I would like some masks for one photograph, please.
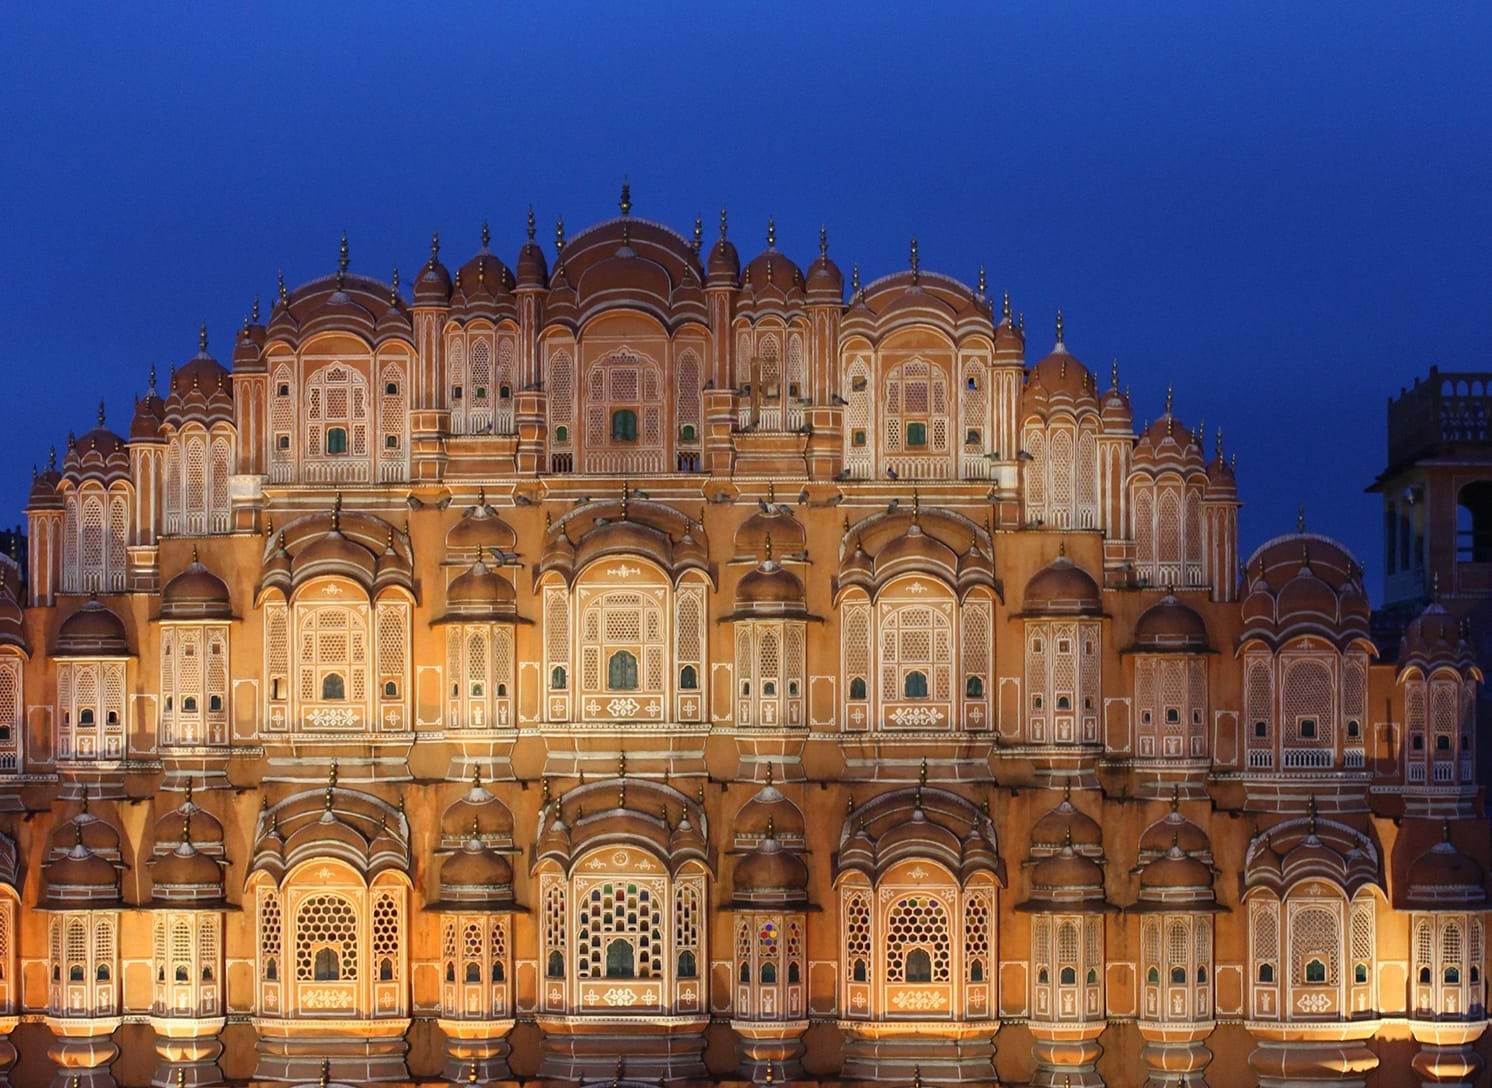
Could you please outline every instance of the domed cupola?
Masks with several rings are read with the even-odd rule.
[[[1398,654],[1400,670],[1416,666],[1428,675],[1438,668],[1446,667],[1481,680],[1481,671],[1476,662],[1474,650],[1462,625],[1455,620],[1438,601],[1438,589],[1433,593],[1431,602],[1406,626]]]
[[[1056,322],[1056,340],[1052,351],[1034,366],[1028,374],[1023,401],[1023,415],[1038,415],[1044,417],[1058,408],[1074,412],[1085,409],[1097,412],[1099,408],[1097,384],[1092,374],[1065,346],[1062,313],[1058,310]]]
[[[89,909],[118,906],[120,899],[118,871],[110,861],[91,850],[85,842],[81,826],[77,824],[74,846],[43,864],[42,873],[46,886],[46,894],[38,905],[43,910]]]
[[[1047,912],[1068,914],[1105,912],[1116,909],[1105,898],[1103,870],[1099,864],[1078,852],[1071,841],[1065,841],[1060,849],[1036,862],[1030,871],[1030,897],[1015,908],[1024,912]]]
[[[497,512],[486,500],[485,489],[481,489],[475,504],[467,509],[461,518],[446,535],[446,547],[449,558],[490,558],[497,552],[500,560],[516,550],[517,537],[513,528],[504,522]]]
[[[1208,653],[1210,649],[1205,621],[1200,614],[1170,592],[1143,612],[1136,622],[1131,652],[1148,653]]]
[[[1064,543],[1055,559],[1033,575],[1026,584],[1023,597],[1023,612],[1029,616],[1065,616],[1070,615],[1097,616],[1102,614],[1102,601],[1098,585],[1088,573],[1076,565],[1066,556]]]
[[[936,571],[945,573],[950,581],[955,580],[959,558],[948,545],[924,531],[921,523],[920,500],[914,492],[911,519],[904,532],[891,540],[875,554],[875,568],[877,581],[882,583],[904,570]]]
[[[1370,612],[1361,578],[1362,567],[1342,545],[1324,536],[1305,532],[1303,512],[1294,534],[1274,538],[1257,549],[1245,564],[1247,591],[1242,610],[1244,623],[1240,643],[1256,637],[1275,647],[1297,636],[1321,637],[1341,649],[1356,641],[1373,654],[1369,625]]]
[[[119,616],[91,596],[83,605],[64,620],[58,631],[53,650],[54,657],[115,657],[130,656],[130,651],[125,627]]]
[[[220,905],[224,897],[222,866],[214,859],[196,848],[193,842],[190,812],[182,817],[179,844],[168,852],[151,860],[154,898],[157,904],[199,908]]]
[[[806,294],[809,303],[843,305],[844,287],[844,277],[837,265],[829,258],[826,227],[820,226],[819,255],[810,266],[806,278]]]
[[[1185,817],[1180,810],[1179,789],[1173,796],[1170,808],[1166,816],[1150,825],[1141,835],[1137,855],[1139,864],[1144,865],[1165,855],[1173,844],[1178,845],[1184,853],[1210,863],[1213,857],[1210,839],[1202,828]]]
[[[1129,910],[1137,913],[1171,911],[1208,912],[1223,910],[1216,901],[1211,868],[1182,849],[1179,842],[1179,833],[1173,833],[1173,840],[1166,852],[1145,864],[1140,870],[1138,901]]]
[[[413,292],[413,300],[416,307],[428,306],[443,307],[449,305],[452,289],[452,281],[449,273],[438,257],[439,247],[439,236],[437,231],[432,237],[430,256],[416,279]]]
[[[535,220],[532,206],[528,209],[526,229],[527,233],[526,240],[521,248],[515,265],[516,271],[516,285],[518,289],[544,289],[548,283],[548,272],[546,259],[542,250],[535,240]]]
[[[482,317],[491,320],[517,316],[511,292],[515,283],[512,274],[499,258],[490,251],[490,229],[484,221],[482,228],[481,249],[456,272],[451,301],[452,315],[462,320]]]
[[[727,236],[727,211],[722,207],[720,215],[720,237],[709,253],[707,264],[707,287],[734,287],[738,285],[741,273],[739,257],[736,248]]]
[[[447,610],[440,622],[465,622],[469,623],[498,622],[514,623],[518,621],[515,591],[510,582],[479,558],[468,570],[451,581],[446,594]]]
[[[97,414],[97,427],[80,436],[69,436],[69,444],[63,461],[62,478],[75,485],[88,481],[96,482],[106,488],[116,482],[130,480],[130,459],[124,440],[105,426],[105,407],[101,400]]]
[[[807,612],[806,594],[802,580],[773,559],[773,542],[769,532],[764,541],[764,556],[760,564],[742,577],[737,587],[734,612],[728,619],[734,620],[770,618],[800,620],[813,619]]]
[[[778,301],[803,297],[804,279],[800,267],[775,247],[775,220],[769,218],[767,233],[767,247],[748,263],[742,275],[741,291],[755,302]]]
[[[262,349],[267,337],[266,327],[260,323],[260,305],[257,295],[253,302],[251,314],[247,317],[236,338],[231,362],[233,371],[240,374],[249,373],[260,373],[264,372]]]
[[[129,441],[133,445],[159,443],[165,441],[161,428],[164,417],[164,402],[157,393],[155,367],[151,366],[149,374],[149,383],[145,397],[136,399],[134,413],[131,424]]]
[[[186,568],[172,578],[163,589],[160,618],[164,620],[199,620],[214,619],[223,620],[232,618],[230,594],[226,584],[206,567],[200,560],[197,549],[194,544],[191,561]]]
[[[207,332],[205,324],[199,329],[199,353],[172,374],[164,409],[163,424],[179,431],[186,423],[197,423],[207,429],[218,423],[234,423],[234,414],[231,379],[227,371],[207,351]]]
[[[774,906],[802,908],[808,901],[808,869],[799,855],[784,848],[769,821],[765,836],[756,847],[736,862],[733,885],[734,896],[732,906],[736,909]]]
[[[1013,320],[1008,291],[1002,294],[1002,310],[1000,319],[994,328],[994,355],[996,362],[1010,364],[1023,361],[1025,349],[1024,335]]]
[[[768,836],[769,827],[777,838],[789,846],[802,846],[805,834],[805,820],[801,811],[773,783],[772,763],[768,762],[766,784],[744,804],[735,817],[731,829],[738,849],[749,849]]]
[[[1094,858],[1102,858],[1102,834],[1099,824],[1072,804],[1070,786],[1066,786],[1062,801],[1035,822],[1030,833],[1031,857],[1049,856],[1059,851],[1066,843],[1081,855]]]
[[[1442,838],[1433,847],[1420,853],[1410,865],[1403,906],[1408,909],[1423,911],[1459,911],[1482,912],[1492,910],[1486,887],[1486,875],[1480,864],[1460,851],[1450,839],[1450,825],[1447,820],[1442,826]]]
[[[483,786],[479,771],[474,770],[471,787],[446,809],[441,819],[441,840],[448,845],[475,836],[485,843],[506,847],[512,844],[514,825],[512,814],[495,793]]]
[[[1131,434],[1133,429],[1133,413],[1128,396],[1118,388],[1118,364],[1116,359],[1111,368],[1111,376],[1110,387],[1103,395],[1100,401],[1100,413],[1106,433]]]
[[[189,821],[191,842],[199,850],[212,856],[221,856],[223,852],[224,834],[222,823],[213,815],[195,802],[192,779],[188,778],[185,784],[185,796],[181,805],[162,814],[155,820],[154,831],[157,852],[172,849],[184,823]]]
[[[1232,501],[1237,499],[1237,484],[1234,463],[1225,458],[1222,431],[1220,427],[1217,432],[1215,455],[1206,468],[1208,481],[1206,491],[1207,500]]]
[[[498,851],[484,842],[474,816],[469,836],[459,850],[445,859],[440,867],[439,902],[432,908],[444,911],[510,911],[515,908],[512,864]]]
[[[64,505],[64,499],[57,489],[62,477],[57,468],[55,446],[50,450],[47,468],[39,472],[33,466],[33,477],[27,500],[27,508],[32,510],[61,509]]]

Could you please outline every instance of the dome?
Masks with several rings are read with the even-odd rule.
[[[55,467],[55,452],[54,450],[47,469],[38,473],[33,468],[33,480],[28,494],[27,507],[33,509],[63,508],[64,502],[57,488],[62,476]]]
[[[1173,595],[1169,593],[1142,613],[1135,625],[1133,650],[1152,653],[1174,652],[1191,653],[1203,653],[1209,649],[1206,625],[1201,615]]]
[[[71,439],[63,461],[63,477],[74,484],[86,480],[96,481],[107,487],[116,481],[128,481],[131,477],[131,465],[125,442],[121,437],[103,426],[104,411],[101,403],[98,414],[99,426],[81,436]]]
[[[294,567],[299,578],[307,578],[322,574],[351,574],[362,584],[370,584],[377,563],[368,549],[344,535],[333,521],[334,527],[314,540],[294,557]]]
[[[441,819],[441,836],[447,840],[468,837],[475,832],[484,839],[490,837],[502,840],[511,840],[514,828],[513,818],[509,810],[497,796],[482,785],[479,775],[474,772],[471,787],[447,808]]]
[[[512,882],[512,866],[506,859],[495,851],[481,846],[478,840],[470,840],[462,850],[448,858],[441,867],[442,896],[447,895],[450,890],[461,888],[510,886]]]
[[[90,850],[80,839],[70,850],[46,863],[42,868],[47,886],[47,899],[38,905],[44,909],[63,904],[96,904],[118,900],[117,870],[109,861]]]
[[[735,246],[727,238],[725,232],[725,216],[722,210],[721,237],[709,253],[707,264],[707,286],[737,286],[740,279],[740,262]]]
[[[1166,854],[1144,866],[1140,875],[1140,885],[1142,889],[1190,890],[1204,890],[1210,894],[1212,890],[1212,874],[1208,866],[1186,854],[1177,844],[1173,844]]]
[[[530,209],[528,223],[528,238],[520,251],[515,265],[517,286],[521,288],[543,288],[547,286],[548,278],[547,262],[542,250],[534,240],[534,219]]]
[[[1068,797],[1064,797],[1063,801],[1036,821],[1029,833],[1033,851],[1042,848],[1052,851],[1070,843],[1081,854],[1101,854],[1102,831],[1098,823],[1073,805]]]
[[[1277,597],[1277,607],[1280,616],[1317,615],[1333,621],[1337,615],[1337,595],[1327,583],[1315,575],[1309,564],[1305,562],[1299,570],[1281,589]]]
[[[1427,673],[1439,667],[1449,667],[1458,671],[1475,669],[1475,655],[1459,624],[1438,601],[1433,601],[1406,626],[1398,654],[1400,666],[1416,665]]]
[[[192,559],[188,566],[169,581],[162,592],[161,619],[231,619],[231,602],[228,587],[200,561],[197,550],[194,545]]]
[[[1196,824],[1186,819],[1174,806],[1166,817],[1152,824],[1142,833],[1139,843],[1138,854],[1141,862],[1162,856],[1175,844],[1187,855],[1211,856],[1212,845],[1205,831]]]
[[[1411,909],[1472,910],[1487,910],[1490,905],[1486,891],[1486,877],[1481,865],[1458,850],[1450,840],[1448,822],[1443,825],[1442,840],[1418,855],[1409,867],[1406,903]]]
[[[447,619],[513,618],[516,614],[516,598],[513,586],[479,559],[470,568],[452,581],[447,590]]]
[[[757,295],[769,289],[785,295],[800,289],[805,281],[800,267],[775,247],[775,227],[769,223],[767,248],[751,260],[744,271],[742,278],[742,289]]]
[[[806,901],[809,875],[806,865],[798,854],[787,851],[776,838],[768,837],[757,848],[737,861],[734,874],[734,889],[737,900],[761,900],[769,898],[779,901]]]
[[[582,272],[576,288],[578,305],[582,311],[612,303],[650,303],[666,311],[673,292],[673,283],[668,271],[663,265],[640,255],[625,243],[610,256],[599,261]]]
[[[495,549],[506,554],[516,549],[516,533],[485,501],[485,492],[480,492],[476,504],[470,508],[446,535],[447,550],[468,549],[489,555]]]
[[[1034,897],[1044,896],[1052,900],[1084,900],[1096,897],[1102,900],[1104,879],[1103,870],[1097,863],[1077,853],[1071,845],[1065,845],[1061,850],[1040,860],[1033,868],[1030,880]]]
[[[164,403],[155,391],[153,369],[150,389],[145,397],[137,399],[130,429],[130,444],[163,442],[161,430],[164,414]]]
[[[732,824],[732,832],[738,842],[742,839],[761,839],[778,836],[791,840],[802,840],[805,830],[804,817],[797,807],[780,792],[770,781],[742,806]]]
[[[210,857],[200,852],[189,841],[183,841],[174,850],[154,860],[152,875],[156,898],[180,899],[172,892],[192,890],[196,892],[191,898],[221,898],[223,874],[220,865]]]
[[[838,266],[828,257],[826,232],[821,228],[820,235],[820,250],[818,258],[810,265],[806,279],[807,294],[810,302],[843,305],[844,277]]]
[[[1106,431],[1117,433],[1131,433],[1133,426],[1133,414],[1128,400],[1116,387],[1112,387],[1101,397],[1100,412]]]
[[[765,552],[766,540],[770,536],[778,553],[784,555],[794,555],[804,551],[806,544],[806,530],[800,522],[775,501],[775,491],[770,483],[768,497],[764,502],[767,509],[758,509],[749,516],[736,531],[733,543],[735,560],[745,559],[754,563]]]
[[[1102,606],[1099,588],[1095,580],[1062,553],[1038,572],[1026,583],[1022,607],[1027,615],[1097,615],[1101,613]]]
[[[806,597],[803,583],[798,577],[773,559],[769,536],[765,557],[761,564],[743,576],[738,584],[735,601],[736,618],[746,619],[753,615],[789,616],[799,618],[806,616]]]
[[[130,652],[124,625],[118,616],[93,597],[64,621],[58,631],[54,648],[54,655],[70,657],[109,657],[128,656]]]
[[[196,422],[208,428],[219,422],[234,423],[234,417],[231,378],[228,371],[206,352],[205,326],[201,335],[201,348],[198,355],[172,374],[164,409],[164,424],[178,429],[186,422]]]
[[[875,557],[875,571],[878,579],[894,574],[899,567],[909,566],[919,569],[935,567],[952,572],[957,570],[958,558],[950,547],[937,538],[926,533],[921,527],[919,512],[914,508],[912,520],[904,533],[892,539],[878,551]]]
[[[416,306],[447,306],[450,300],[452,285],[450,274],[438,258],[439,243],[438,234],[433,237],[430,257],[417,277],[413,292],[413,301]]]

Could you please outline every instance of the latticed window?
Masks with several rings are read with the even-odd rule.
[[[378,893],[373,903],[372,930],[373,967],[378,981],[397,981],[400,976],[399,964],[402,944],[402,914],[400,900],[394,892]]]
[[[577,888],[576,976],[582,979],[600,978],[641,979],[660,977],[665,969],[660,957],[664,954],[662,906],[651,883],[621,879],[598,882],[586,882]]]
[[[1283,694],[1282,709],[1285,744],[1308,747],[1330,748],[1334,738],[1334,702],[1335,688],[1331,671],[1322,660],[1293,660],[1284,665],[1282,683]]]
[[[546,887],[544,891],[542,923],[546,956],[544,974],[546,978],[561,980],[565,978],[565,957],[567,945],[567,921],[564,883],[557,878],[546,878]],[[589,950],[588,946],[585,953],[588,960]]]
[[[846,981],[854,983],[868,983],[872,978],[873,953],[870,902],[868,894],[856,891],[846,896],[844,913],[846,958],[845,963]]]
[[[1291,919],[1292,981],[1295,985],[1336,985],[1339,977],[1339,965],[1342,947],[1340,919],[1332,908],[1324,906],[1306,906],[1295,909]]]
[[[651,361],[626,352],[619,352],[589,365],[584,382],[585,472],[659,472],[664,470],[664,385],[660,368]],[[617,421],[622,414],[630,418],[630,425],[624,420],[620,434]]]
[[[695,882],[682,880],[676,883],[674,891],[674,945],[675,965],[674,978],[679,979],[693,979],[699,976],[699,961],[701,953],[702,906],[700,886]]]
[[[15,654],[0,654],[0,773],[14,773],[20,771],[22,754],[20,741],[22,732],[23,678],[20,659]]]
[[[1250,653],[1245,660],[1245,675],[1244,710],[1247,723],[1246,734],[1249,748],[1268,748],[1272,745],[1273,699],[1273,676],[1268,656]]]
[[[846,467],[853,477],[862,479],[871,477],[875,459],[875,448],[871,440],[874,428],[874,392],[871,386],[871,369],[865,357],[857,356],[847,371],[848,388],[845,393],[848,404],[845,410],[845,441],[844,454]]]
[[[924,360],[914,359],[892,369],[885,379],[882,420],[884,447],[887,455],[946,455],[951,449],[950,432],[951,428],[948,377],[942,369]]]
[[[906,896],[897,901],[888,914],[885,941],[887,981],[913,983],[948,982],[951,976],[951,937],[947,910],[942,902],[931,896]]]
[[[350,900],[334,894],[318,894],[307,898],[299,906],[296,913],[296,977],[298,981],[352,981],[358,979],[358,925],[356,908]]]
[[[552,449],[567,450],[572,447],[575,412],[575,377],[573,355],[567,348],[553,351],[548,358],[546,385],[550,430],[549,439]]]
[[[882,699],[887,702],[905,699],[931,699],[939,703],[951,700],[953,653],[952,625],[946,612],[935,606],[890,603],[881,607],[879,634]],[[945,719],[937,724],[948,724]]]
[[[586,693],[633,692],[654,695],[663,693],[666,682],[665,612],[657,596],[645,591],[616,590],[599,593],[583,606],[581,616],[581,690]]]
[[[840,611],[841,623],[843,680],[846,700],[856,703],[868,699],[868,689],[871,678],[871,641],[870,604],[862,599],[846,601]],[[847,712],[851,728],[861,729],[867,725],[867,711],[862,707],[850,707]]]
[[[990,942],[991,897],[983,891],[971,891],[965,896],[963,937],[965,982],[978,984],[989,981],[992,973]]]
[[[369,697],[369,671],[368,618],[366,606],[344,606],[315,603],[297,605],[295,609],[299,698],[303,704],[342,704],[348,708],[340,713],[331,707],[315,709],[305,716],[316,728],[352,728],[362,724],[362,712]]]
[[[336,362],[319,370],[307,381],[303,420],[307,459],[312,460],[335,458],[367,459],[370,453],[371,401],[367,378],[349,365]],[[312,477],[343,480],[360,480],[368,478],[364,466],[357,469],[327,474],[312,470]]]

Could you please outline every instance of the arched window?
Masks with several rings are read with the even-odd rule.
[[[867,963],[862,959],[856,959],[852,966],[852,979],[856,982],[864,982],[868,981]]]
[[[566,686],[566,670],[563,666],[555,665],[551,671],[551,688],[555,690],[565,690]]]
[[[476,983],[481,981],[480,964],[474,961],[466,963],[465,970],[465,981],[469,983]]]
[[[906,956],[904,969],[906,983],[923,983],[930,982],[932,978],[932,964],[930,955],[924,948],[914,948],[909,950]]]
[[[926,674],[920,671],[911,671],[906,674],[905,683],[905,697],[909,699],[918,698],[926,698],[928,694],[928,684]]]
[[[1061,969],[1059,977],[1059,982],[1064,985],[1072,985],[1076,983],[1076,972],[1075,968],[1069,966]]]
[[[326,453],[331,454],[346,454],[348,447],[347,429],[340,427],[331,427],[326,431]]]
[[[850,687],[850,699],[863,700],[867,698],[867,686],[864,677],[856,677],[851,680]]]
[[[629,941],[619,938],[614,940],[606,948],[606,978],[634,978],[634,953]]]
[[[761,963],[760,972],[760,982],[763,984],[775,984],[777,981],[777,968],[775,963],[769,962]]]
[[[967,698],[982,698],[984,693],[984,685],[982,679],[976,676],[971,676],[966,679],[965,693]]]
[[[1160,974],[1158,968],[1152,965],[1148,970],[1147,975],[1147,982],[1152,985],[1160,983]]]
[[[697,690],[698,686],[697,669],[691,665],[686,665],[681,669],[679,686],[681,690]]]
[[[339,673],[328,673],[323,677],[321,687],[321,698],[325,701],[339,701],[345,699],[345,680]]]
[[[637,438],[637,416],[635,411],[630,409],[618,409],[611,414],[611,436],[613,441],[635,442]]]
[[[636,656],[629,651],[623,650],[614,653],[608,660],[608,690],[627,691],[636,690],[638,686],[638,664]]]
[[[564,962],[562,953],[556,949],[549,953],[546,974],[550,979],[562,979],[564,975]]]
[[[697,961],[695,953],[689,950],[684,950],[678,955],[677,970],[677,978],[694,978],[697,974]]]
[[[341,978],[339,957],[334,949],[327,947],[323,947],[317,951],[314,958],[313,977],[314,981],[337,981]]]
[[[1324,962],[1318,958],[1312,958],[1305,963],[1304,978],[1306,983],[1325,984],[1327,976],[1326,967]]]

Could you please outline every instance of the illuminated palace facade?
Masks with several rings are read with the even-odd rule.
[[[1429,598],[1394,646],[1375,641],[1362,566],[1344,547],[1298,523],[1248,555],[1238,553],[1239,488],[1220,444],[1160,403],[1143,423],[1115,374],[1092,371],[1063,342],[1035,350],[1001,298],[918,265],[847,287],[823,240],[806,267],[768,243],[744,264],[725,228],[707,242],[633,215],[625,194],[619,216],[541,249],[530,229],[510,265],[488,243],[450,272],[434,245],[411,287],[350,272],[345,240],[336,270],[255,307],[224,361],[201,349],[143,392],[125,426],[76,404],[88,425],[33,480],[21,558],[0,562],[0,1060],[15,1085],[411,1084],[789,1082],[1078,1086],[1473,1084],[1482,1065],[1488,914],[1473,721],[1479,675],[1463,623]]]

